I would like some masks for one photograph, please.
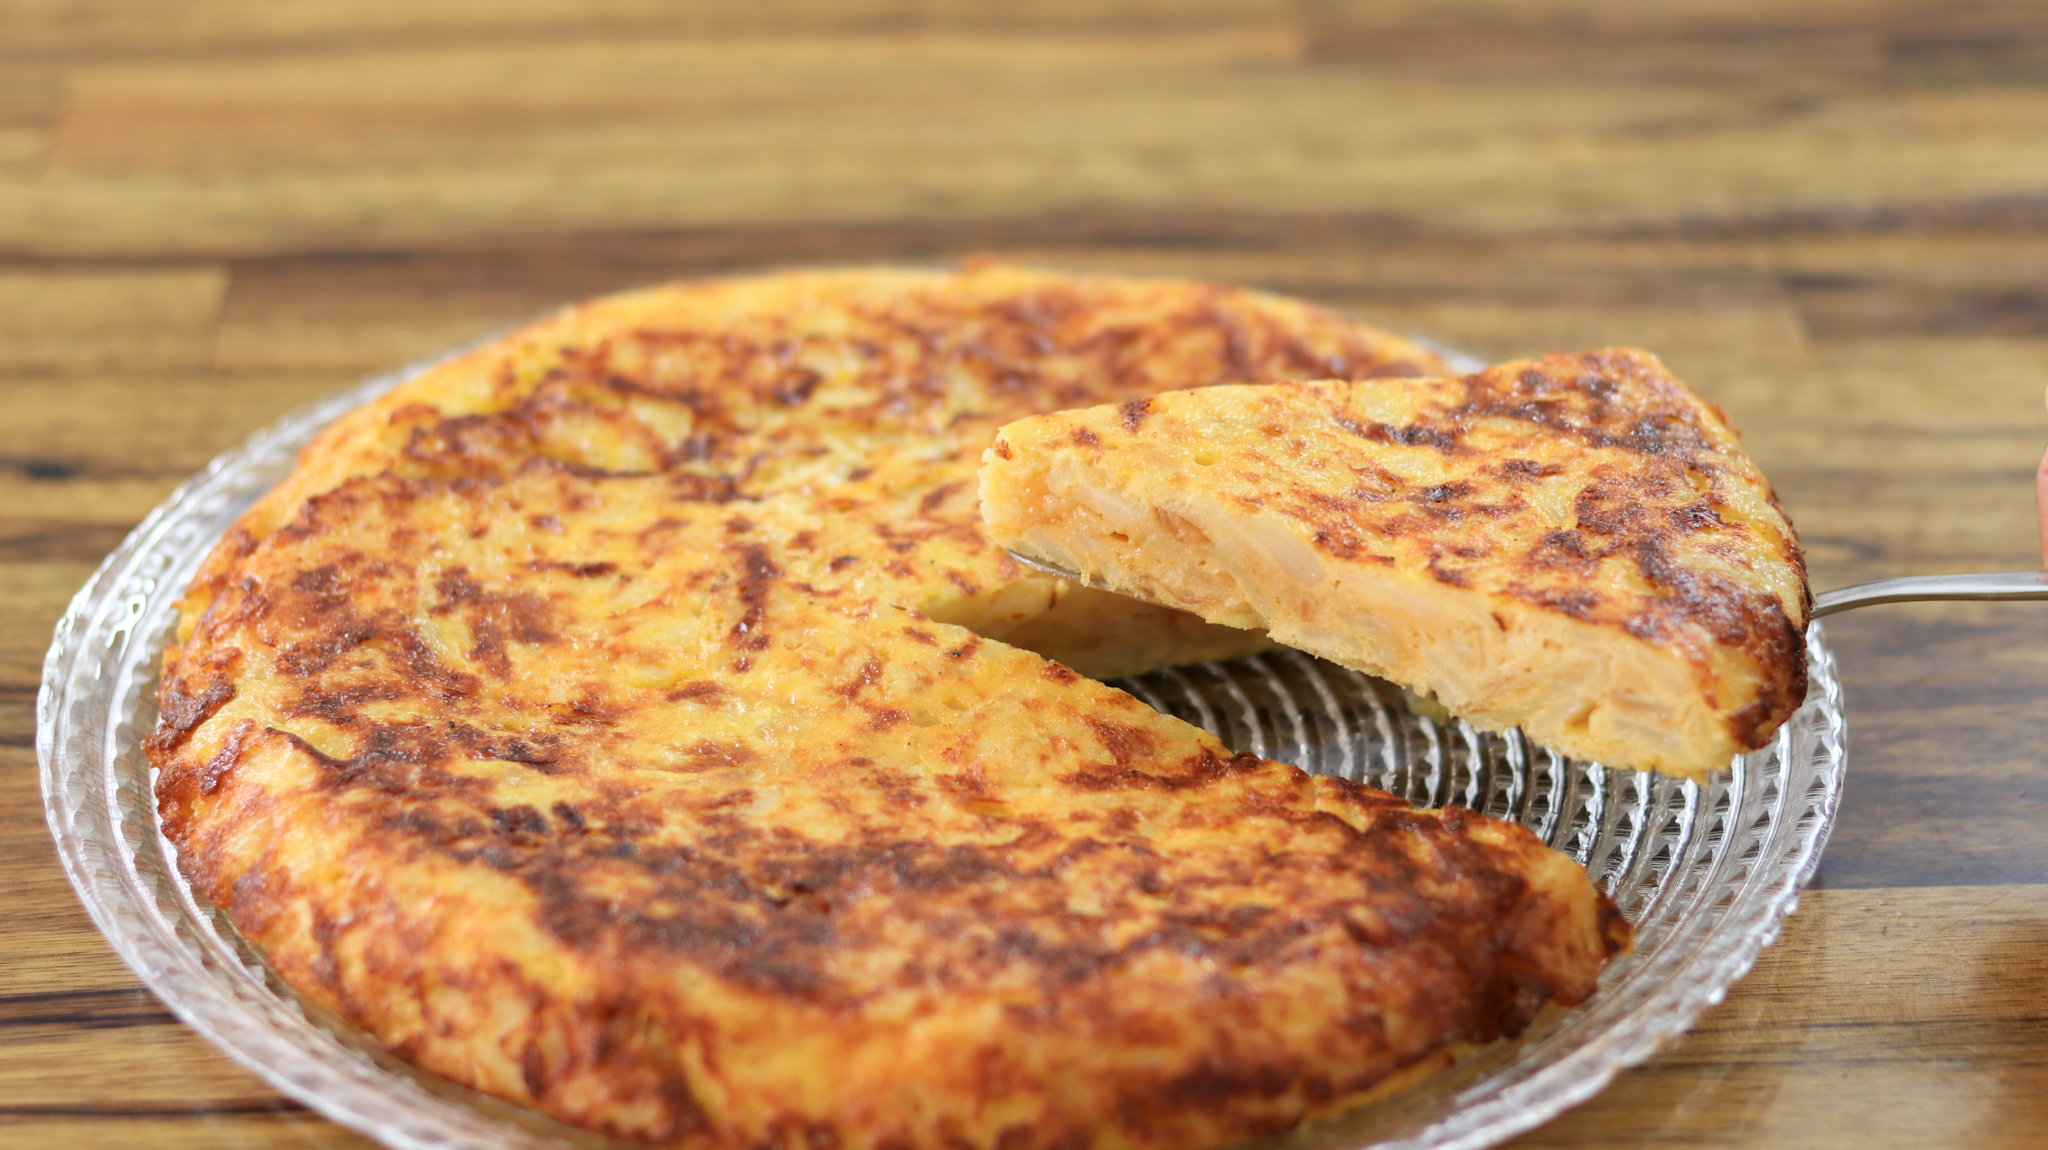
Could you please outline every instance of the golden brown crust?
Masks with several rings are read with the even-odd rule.
[[[1717,647],[1748,657],[1760,668],[1764,691],[1734,713],[1734,738],[1747,749],[1756,747],[1797,708],[1806,690],[1803,631],[1812,604],[1803,559],[1790,523],[1761,473],[1739,449],[1724,416],[1692,395],[1653,355],[1629,349],[1611,349],[1501,365],[1465,379],[1464,402],[1446,405],[1431,419],[1456,445],[1491,420],[1514,420],[1593,451],[1618,451],[1631,465],[1595,473],[1577,492],[1568,527],[1555,528],[1510,561],[1516,569],[1512,595],[1585,621],[1614,625],[1650,642],[1677,641],[1704,632]],[[1645,590],[1635,595],[1585,585],[1605,561],[1630,563]],[[1485,494],[1474,489],[1430,504],[1430,517],[1455,523],[1461,512],[1481,510]],[[1503,459],[1496,473],[1506,489],[1528,485],[1541,471]],[[1739,578],[1711,559],[1726,559],[1749,578]]]
[[[1437,694],[1454,710],[1497,725],[1520,724],[1561,750],[1614,763],[1698,774],[1760,745],[1798,707],[1806,688],[1803,630],[1810,604],[1802,558],[1787,519],[1725,422],[1645,352],[1615,349],[1504,364],[1464,378],[1219,388],[1027,419],[1003,428],[982,472],[985,512],[997,541],[1052,562],[1104,574],[1109,587],[1226,622],[1272,628],[1274,637]],[[1596,695],[1560,710],[1558,697],[1581,686],[1593,693],[1614,686],[1643,696],[1643,713],[1604,732]],[[1428,637],[1378,636],[1407,616],[1420,628],[1477,617],[1483,626],[1424,658]],[[1655,654],[1683,671],[1651,686],[1629,678]],[[1564,648],[1583,648],[1585,673],[1564,674]],[[1216,548],[1225,535],[1238,541],[1232,558]],[[1551,674],[1568,680],[1528,689]]]
[[[227,911],[291,984],[425,1068],[606,1134],[663,1145],[1055,1148],[1210,1145],[1291,1126],[1454,1044],[1513,1032],[1546,1002],[1578,1002],[1629,931],[1576,867],[1522,830],[1463,812],[1416,812],[1382,794],[1242,755],[1062,666],[917,611],[1021,576],[978,531],[971,471],[997,423],[1038,407],[1125,397],[1163,383],[1270,377],[1333,361],[1360,372],[1418,367],[1402,344],[1289,303],[1220,288],[1047,276],[994,266],[959,276],[846,272],[681,287],[593,304],[441,369],[336,426],[212,557],[166,665],[153,758],[163,825],[196,889]]]

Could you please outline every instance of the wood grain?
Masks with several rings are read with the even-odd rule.
[[[359,1147],[367,1143],[280,1096],[174,1020],[118,961],[69,892],[42,824],[32,747],[41,659],[63,605],[128,529],[214,454],[310,399],[593,293],[686,276],[815,263],[944,263],[987,251],[1050,265],[1229,279],[1289,291],[1493,358],[1618,343],[1650,346],[1736,420],[1802,532],[1818,587],[1913,572],[2024,567],[2036,561],[2031,475],[2048,437],[2048,9],[2022,0],[1483,0],[1451,6],[1415,0],[772,0],[744,5],[617,0],[36,1],[0,7],[0,1145],[31,1147]],[[1851,779],[1814,890],[1751,976],[1660,1055],[1519,1146],[2030,1147],[2048,1144],[2048,959],[2047,613],[2026,604],[1879,608],[1829,621],[1850,712]]]

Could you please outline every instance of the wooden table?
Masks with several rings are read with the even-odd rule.
[[[706,272],[812,262],[943,261],[986,250],[1054,266],[1201,275],[1292,291],[1492,357],[1618,343],[1648,345],[1737,420],[1800,527],[1819,587],[1893,574],[2032,566],[2031,473],[2048,434],[2048,9],[2019,0],[1537,0],[1530,2],[799,0],[750,5],[639,0],[49,2],[0,8],[0,1145],[330,1147],[365,1144],[274,1093],[175,1022],[94,933],[53,860],[35,780],[33,701],[53,622],[101,557],[185,475],[287,409],[363,377],[594,292]],[[2048,608],[2024,605],[1870,609],[1829,623],[1847,685],[1852,773],[1832,844],[1802,908],[1750,977],[1681,1040],[1521,1146],[2048,1146]]]

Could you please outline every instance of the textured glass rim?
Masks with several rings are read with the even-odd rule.
[[[174,868],[174,850],[159,832],[140,751],[139,694],[153,682],[174,602],[221,531],[289,469],[300,447],[338,416],[462,352],[464,347],[301,408],[217,459],[178,489],[123,541],[79,591],[56,628],[37,701],[37,747],[47,820],[65,870],[90,916],[123,959],[178,1017],[276,1089],[342,1125],[401,1148],[621,1146],[414,1069],[290,992],[217,912],[195,899]],[[1268,1141],[1297,1149],[1471,1150],[1526,1131],[1592,1096],[1720,1000],[1776,936],[1815,869],[1833,821],[1846,764],[1840,689],[1820,627],[1809,627],[1811,686],[1806,702],[1769,747],[1741,758],[1706,786],[1632,775],[1645,797],[1656,786],[1678,794],[1693,823],[1665,844],[1672,876],[1682,864],[1707,866],[1679,891],[1660,886],[1644,913],[1692,902],[1639,931],[1638,952],[1611,965],[1592,1000],[1541,1024],[1520,1043],[1494,1044],[1434,1083]],[[1478,361],[1433,344],[1461,371]],[[1694,832],[1711,821],[1727,842]]]

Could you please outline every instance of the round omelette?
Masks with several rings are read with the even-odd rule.
[[[594,301],[435,367],[330,427],[214,551],[188,593],[149,742],[162,824],[188,877],[300,992],[424,1069],[605,1135],[662,1146],[820,1150],[1198,1148],[1280,1130],[1434,1070],[1458,1049],[1519,1031],[1545,1005],[1580,1002],[1630,931],[1580,868],[1521,828],[1457,810],[1417,811],[1385,794],[1242,754],[1092,678],[1256,649],[1264,638],[1024,572],[982,536],[974,471],[997,426],[1023,416],[1216,383],[1418,375],[1440,368],[1424,349],[1299,303],[1225,286],[1046,274],[985,262],[957,274],[859,269],[684,284]]]

